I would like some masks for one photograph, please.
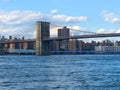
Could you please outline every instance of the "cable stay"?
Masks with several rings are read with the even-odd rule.
[[[70,28],[70,30],[82,32],[87,33],[96,34],[96,32],[84,31],[85,30],[74,29]]]
[[[76,29],[71,28],[67,27],[72,31],[77,31],[85,33],[96,34],[96,32],[87,31]],[[62,28],[66,26],[56,25],[52,23],[51,26],[57,27],[61,27]]]
[[[34,28],[36,28],[35,24],[30,24],[32,25],[26,26],[23,28],[19,27],[22,29],[14,30],[16,31],[12,33],[12,32],[8,35],[8,33],[7,32],[2,34],[2,36],[10,36],[17,37],[17,38],[24,37],[31,38],[32,37],[33,39],[34,33],[35,31],[36,33],[36,29]]]

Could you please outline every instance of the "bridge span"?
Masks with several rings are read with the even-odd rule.
[[[0,40],[0,46],[5,47],[7,47],[11,49],[16,49],[14,48],[21,49],[31,49],[28,47],[34,46],[34,48],[36,51],[36,55],[46,55],[50,54],[50,42],[53,41],[59,41],[63,40],[76,39],[92,38],[108,37],[119,37],[120,35],[120,33],[101,33],[97,34],[99,33],[87,34],[83,35],[69,36],[54,37],[50,37],[50,22],[47,22],[37,21],[36,26],[36,39],[14,39]]]
[[[42,49],[40,49],[42,53],[39,55],[44,55],[45,53],[45,55],[49,53],[49,43],[52,41],[59,41],[63,40],[76,39],[90,38],[94,38],[107,37],[116,37],[120,36],[120,33],[110,33],[106,34],[98,34],[84,35],[71,36],[67,37],[58,37],[60,38],[56,37],[45,37],[41,38],[41,48],[44,48],[44,50]],[[17,48],[18,50],[19,48],[21,52],[22,48],[23,50],[27,50],[28,48],[28,52],[30,48],[28,47],[33,47],[31,49],[35,48],[34,49],[35,51],[36,47],[35,49],[36,45],[36,42],[37,44],[36,39],[18,39],[14,40],[13,38],[13,40],[7,39],[9,40],[0,41],[0,45],[2,45],[6,46],[7,44],[7,46],[10,50],[14,49],[13,50]],[[48,48],[46,52],[46,49],[45,51],[46,47]],[[46,44],[47,46],[45,46]],[[18,53],[17,51],[16,53]]]
[[[94,38],[107,37],[116,37],[120,36],[120,33],[105,33],[107,34],[101,33],[103,34],[95,34],[81,35],[74,36],[64,37],[50,37],[52,38],[45,37],[44,36],[43,41],[49,41],[58,40],[62,40],[73,39],[77,39],[90,38]]]
[[[119,37],[120,35],[120,33],[105,33],[107,34],[101,33],[103,34],[93,34],[89,35],[91,34],[85,35],[79,35],[75,36],[63,37],[44,37],[43,36],[42,41],[54,41],[57,40],[55,41],[64,40],[75,39],[79,39],[90,38],[94,38],[107,37]],[[36,39],[26,39],[22,40],[21,38],[20,40],[18,39],[16,40],[10,40],[0,41],[0,44],[4,44],[17,43],[31,42],[36,42]]]

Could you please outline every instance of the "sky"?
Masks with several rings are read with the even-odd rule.
[[[119,6],[120,0],[76,0],[0,0],[0,30],[1,34],[5,35],[12,34],[10,35],[15,34],[17,35],[17,33],[23,32],[25,33],[23,29],[28,29],[25,27],[29,26],[27,27],[31,26],[37,22],[35,21],[47,21],[53,24],[63,26],[67,26],[73,29],[91,32],[100,33],[119,33],[120,31],[120,13]],[[52,28],[51,33],[54,34],[56,33],[55,29],[53,29]],[[31,34],[36,32],[32,32],[32,30],[29,30],[30,35]]]

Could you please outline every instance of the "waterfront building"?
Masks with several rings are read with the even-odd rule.
[[[69,41],[69,50],[72,51],[82,51],[82,41],[75,39],[73,39]]]
[[[50,44],[50,51],[59,51],[59,41],[51,41]]]
[[[71,51],[76,51],[76,45],[77,41],[75,40],[70,40],[69,49]]]
[[[61,28],[63,29],[58,29],[58,38],[61,37],[69,37],[70,35],[70,29],[65,26],[66,27]],[[63,41],[59,41],[59,50],[69,50],[69,40],[61,40]]]
[[[120,52],[120,45],[119,47],[117,42],[115,42],[113,46],[95,46],[95,51],[100,52]]]

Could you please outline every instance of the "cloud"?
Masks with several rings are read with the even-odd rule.
[[[53,14],[57,13],[57,10],[55,9],[53,10],[51,10],[51,14]]]
[[[96,33],[120,33],[120,29],[109,29],[102,28],[98,29]]]
[[[8,25],[7,24],[11,25],[9,24],[13,25],[22,24],[23,22],[23,24],[28,22],[36,20],[41,17],[42,19],[42,15],[38,13],[30,11],[18,11],[20,10],[16,11],[7,12],[3,11],[0,11],[0,23]]]
[[[36,24],[35,26],[36,21],[46,21],[56,24],[61,24],[65,23],[63,24],[76,23],[85,22],[87,21],[87,17],[83,16],[70,16],[57,14],[57,15],[46,14],[44,13],[32,11],[23,11],[19,10],[11,11],[7,12],[9,11],[0,10],[0,30],[1,34],[4,34],[4,36],[6,32],[6,35],[10,34],[14,34],[14,32],[17,36],[17,33],[24,32],[24,36],[26,32],[27,33],[26,31],[23,31],[27,29],[29,30],[27,31],[35,33],[34,32],[33,30],[32,32],[33,29],[28,29],[29,28],[33,27],[34,25],[34,30],[35,30],[35,28]]]
[[[85,22],[87,21],[87,17],[83,16],[73,16],[61,15],[57,14],[59,15],[54,15],[46,14],[38,12],[30,11],[25,11],[15,10],[17,11],[12,11],[8,12],[4,11],[0,11],[0,23],[5,24],[13,24],[11,25],[15,24],[13,25],[18,24],[20,24],[30,22],[34,22],[38,20],[44,20],[50,22],[65,23],[72,23]]]
[[[56,37],[58,34],[58,29],[61,27],[53,27],[55,28],[51,28],[50,33],[51,37]]]
[[[102,11],[102,14],[101,14],[104,19],[104,21],[114,24],[116,23],[120,23],[120,17],[117,15],[111,12],[105,11],[106,10]]]
[[[73,23],[82,22],[86,22],[87,21],[87,17],[83,16],[78,16],[76,17],[64,15],[54,15],[53,17],[52,15],[52,19],[51,17],[52,21],[55,21],[63,23]]]
[[[84,30],[79,26],[72,26],[71,28],[74,30]]]
[[[116,33],[120,33],[120,29],[116,30],[115,34]]]
[[[105,33],[107,31],[103,28],[99,29],[96,33]]]

